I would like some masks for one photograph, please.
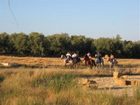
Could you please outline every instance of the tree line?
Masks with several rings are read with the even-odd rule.
[[[117,36],[113,38],[101,38],[95,39],[86,37],[83,35],[70,35],[66,33],[57,34],[49,35],[43,35],[42,33],[34,32],[28,34],[28,35],[24,33],[15,33],[9,34],[5,32],[4,33],[0,33],[0,55],[7,55],[26,56],[42,56],[57,57],[68,52],[75,52],[82,56],[87,53],[89,52],[93,55],[98,51],[100,51],[103,55],[108,54],[113,54],[117,57],[124,58],[140,58],[140,41],[132,41],[122,40],[122,39],[119,35],[115,35]]]

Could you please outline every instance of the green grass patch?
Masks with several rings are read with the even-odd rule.
[[[51,88],[55,90],[56,92],[60,92],[62,90],[68,89],[74,86],[76,85],[74,84],[76,84],[74,80],[76,77],[74,74],[62,74],[58,73],[58,74],[49,75],[41,77],[42,78],[35,78],[37,79],[33,80],[32,85],[35,87],[42,87],[42,86],[47,88]]]

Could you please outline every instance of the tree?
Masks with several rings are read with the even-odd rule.
[[[40,33],[36,32],[33,32],[29,34],[29,42],[31,54],[34,56],[44,56],[45,55],[44,51],[46,50],[44,50],[45,46],[45,42],[44,44],[45,40],[44,42],[45,38],[44,35]]]
[[[10,41],[9,36],[8,34],[4,32],[5,33],[0,33],[0,54],[7,54],[11,53],[11,49],[12,51],[11,47],[12,49]]]
[[[122,57],[123,49],[122,39],[121,41],[122,37],[121,39],[120,35],[117,35],[116,37],[112,39],[113,41],[113,45],[112,52],[117,56]]]
[[[132,58],[133,57],[133,53],[134,45],[132,41],[124,41],[123,45],[123,49],[124,57]]]
[[[113,40],[110,38],[98,38],[100,39],[96,39],[94,42],[95,48],[96,46],[97,51],[101,51],[105,54],[108,54],[113,53],[113,49],[114,45]]]
[[[47,36],[47,38],[50,44],[50,48],[49,46],[50,50],[50,54],[52,54],[52,56],[60,56],[61,54],[65,54],[66,52],[70,50],[71,44],[70,38],[68,34],[67,33],[63,33],[61,34],[56,34],[49,36]]]
[[[138,42],[134,42],[133,57],[134,58],[140,58],[140,41],[136,41]]]
[[[55,34],[47,36],[45,36],[42,34],[37,32],[33,32],[28,35],[27,35],[24,33],[16,33],[10,34],[10,35],[4,32],[5,33],[0,33],[0,54],[11,54],[23,56],[29,56],[27,55],[38,56],[60,56],[61,54],[65,54],[68,52],[74,53],[75,52],[77,53],[81,56],[89,52],[93,55],[97,51],[101,51],[103,55],[106,54],[111,54],[111,53],[118,57],[131,58],[140,58],[140,41],[135,42],[133,41],[128,41],[124,40],[124,42],[121,38],[120,35],[115,36],[117,37],[111,38],[97,38],[99,39],[88,38],[83,35],[75,35],[69,36],[67,33]]]
[[[77,36],[78,35],[72,35],[71,38],[71,43],[72,47],[71,45],[71,51],[78,53],[79,55],[83,55],[85,52],[82,51],[88,51],[89,48],[86,47],[86,40],[85,36],[81,35]]]
[[[13,51],[14,53],[20,55],[29,55],[30,52],[29,47],[29,40],[28,36],[23,33],[15,33],[10,36],[11,44],[13,44],[13,48],[14,46]]]

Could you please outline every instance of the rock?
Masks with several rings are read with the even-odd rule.
[[[97,89],[98,87],[97,82],[93,80],[88,80],[88,84],[87,84],[89,88],[93,89]]]
[[[127,80],[125,80],[125,85],[131,85],[133,83],[131,81]]]
[[[131,81],[120,78],[116,79],[115,80],[115,84],[121,86],[131,85],[132,84]]]
[[[84,87],[93,89],[97,89],[98,87],[97,82],[93,80],[84,78],[80,78],[82,79],[79,79],[79,84],[83,86]]]

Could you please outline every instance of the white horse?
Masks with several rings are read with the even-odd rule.
[[[65,55],[61,55],[61,59],[64,59],[64,65],[66,66],[68,64],[74,66],[75,64],[75,66],[79,63],[80,63],[81,60],[80,57],[76,57],[72,58],[71,56],[67,57]]]

